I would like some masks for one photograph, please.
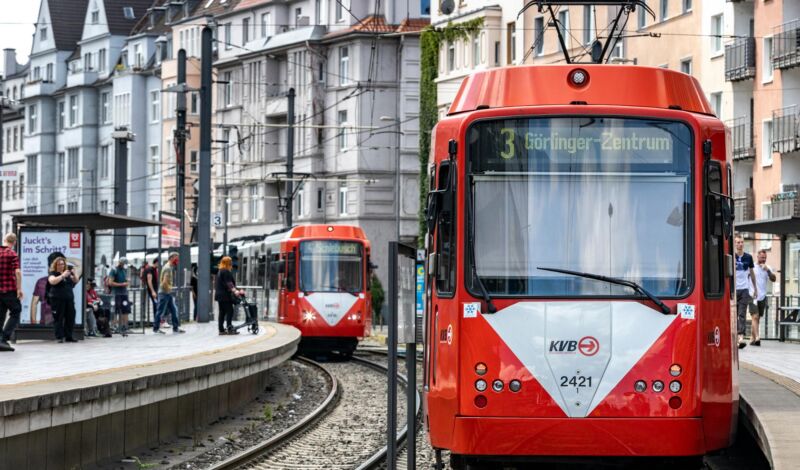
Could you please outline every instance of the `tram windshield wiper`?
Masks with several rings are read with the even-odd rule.
[[[540,270],[571,275],[607,282],[613,284],[629,287],[638,293],[646,297],[656,305],[660,309],[663,314],[667,315],[672,313],[671,309],[667,306],[657,297],[642,286],[634,281],[589,273],[575,271],[556,268],[540,267],[536,268]]]

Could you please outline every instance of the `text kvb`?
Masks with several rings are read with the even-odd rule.
[[[556,340],[550,342],[549,352],[575,352],[577,349],[578,341],[572,340]]]

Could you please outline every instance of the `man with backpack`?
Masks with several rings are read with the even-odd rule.
[[[116,319],[116,331],[127,337],[128,323],[128,316],[131,310],[130,301],[128,297],[128,289],[129,283],[127,277],[127,272],[126,268],[127,260],[125,257],[120,257],[116,266],[109,271],[107,282],[114,297],[114,311]]]

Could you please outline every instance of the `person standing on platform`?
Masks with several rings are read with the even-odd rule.
[[[198,286],[197,265],[196,263],[193,263],[191,269],[190,287],[193,304],[193,319],[196,323],[198,317],[197,306],[197,290]]]
[[[0,337],[0,351],[15,351],[8,342],[11,338],[20,320],[21,310],[21,301],[23,297],[19,259],[13,248],[17,240],[15,233],[9,233],[4,236],[3,245],[0,249],[0,328],[2,328],[2,337]]]
[[[128,288],[129,284],[126,267],[127,261],[126,257],[120,257],[116,266],[108,273],[108,283],[111,288],[111,292],[114,297],[114,311],[116,319],[116,324],[117,332],[127,337],[128,323],[128,316],[131,310],[130,301],[128,297]]]
[[[744,252],[744,242],[742,236],[738,235],[734,238],[735,250],[735,278],[737,321],[738,345],[740,349],[746,347],[747,343],[743,340],[746,327],[746,316],[749,305],[753,302],[753,297],[758,298],[759,292],[754,272],[754,264],[752,256],[748,253]],[[753,296],[751,296],[750,291],[751,285],[754,289]]]
[[[144,286],[147,292],[151,302],[154,316],[155,317],[157,310],[158,290],[157,286],[159,281],[158,273],[159,269],[159,260],[157,256],[146,269],[144,273]]]
[[[73,289],[78,280],[74,267],[68,266],[65,258],[59,256],[51,265],[48,279],[49,287],[47,294],[47,300],[51,307],[54,318],[55,334],[59,343],[68,342],[78,342],[73,337],[73,331],[76,315]]]
[[[767,281],[776,282],[776,277],[771,267],[766,264],[767,258],[767,253],[765,249],[760,249],[757,254],[757,261],[754,269],[756,290],[757,314],[751,314],[752,327],[751,330],[751,345],[760,346],[759,322],[766,314],[768,309],[767,286]]]
[[[180,327],[180,323],[176,304],[173,293],[174,285],[174,273],[177,268],[179,257],[177,252],[171,252],[167,262],[162,270],[159,284],[160,290],[158,296],[158,306],[156,316],[153,323],[153,332],[158,333],[165,334],[160,328],[160,321],[166,310],[170,310],[173,332],[174,334],[186,333]]]
[[[234,306],[238,300],[245,292],[237,289],[234,277],[231,271],[232,267],[232,258],[228,256],[224,256],[220,261],[215,283],[215,299],[218,303],[219,308],[218,329],[220,335],[234,335],[240,333],[233,326],[232,322],[233,320]],[[225,325],[227,322],[227,331]]]

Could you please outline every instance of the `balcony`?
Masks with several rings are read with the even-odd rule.
[[[797,191],[785,191],[787,192],[776,193],[771,196],[771,204],[772,218],[777,218],[793,216],[800,216],[800,202],[797,197]]]
[[[732,142],[733,161],[740,161],[754,159],[756,154],[754,145],[752,121],[745,117],[739,117],[726,122],[731,130]]]
[[[24,94],[24,98],[31,98],[39,96],[50,96],[56,91],[56,85],[54,82],[36,79],[25,84]]]
[[[67,87],[88,86],[92,84],[96,81],[98,77],[98,73],[92,69],[88,70],[76,69],[74,70],[70,70],[67,76]]]
[[[756,42],[754,37],[746,37],[737,39],[732,43],[725,46],[725,77],[726,81],[740,81],[754,78],[756,71]]]
[[[779,26],[775,28],[774,32],[772,58],[774,68],[786,69],[800,66],[800,19],[796,19]]]
[[[772,148],[774,152],[778,152],[782,154],[789,153],[800,150],[800,119],[798,116],[798,105],[792,105],[773,111],[772,116]]]
[[[752,188],[748,188],[744,190],[734,193],[734,207],[735,221],[738,222],[750,221],[755,219],[755,210],[754,193]]]

